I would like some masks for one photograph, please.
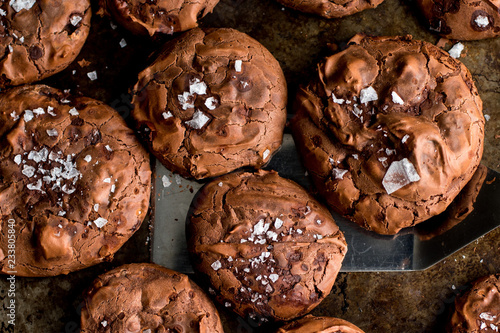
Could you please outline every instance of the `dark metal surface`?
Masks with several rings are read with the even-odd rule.
[[[463,221],[438,235],[429,238],[430,230],[437,229],[445,223],[449,215],[445,212],[425,222],[427,228],[417,227],[405,230],[394,236],[386,236],[367,231],[334,212],[331,213],[346,237],[348,251],[340,271],[346,272],[367,271],[409,271],[426,269],[484,235],[500,225],[500,207],[498,203],[500,196],[500,174],[490,169],[485,179],[490,180],[482,186],[473,210]],[[152,248],[152,261],[181,272],[189,273],[193,272],[188,256],[185,233],[185,219],[192,199],[203,183],[190,181],[178,176],[174,175],[157,162],[155,173],[155,198],[154,209],[155,223]],[[301,163],[292,138],[290,134],[285,134],[283,145],[266,168],[278,171],[281,176],[294,180],[305,188],[314,191],[306,172]],[[170,185],[165,187],[162,179],[165,175]]]

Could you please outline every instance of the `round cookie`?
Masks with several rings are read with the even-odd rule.
[[[112,258],[114,253],[138,230],[148,210],[151,184],[151,174],[148,154],[117,112],[100,102],[85,97],[72,97],[46,85],[14,87],[0,95],[0,229],[0,270],[4,273],[22,276],[50,276],[69,273]],[[11,247],[15,245],[15,267],[11,267],[10,254]]]
[[[495,37],[500,35],[500,0],[451,0],[447,1],[439,0],[418,0],[419,5],[429,24],[429,29],[436,32],[445,37],[450,39],[467,40],[475,40]]]
[[[451,333],[480,332],[498,332],[500,329],[500,274],[496,274],[480,278],[475,281],[470,289],[466,293],[455,300],[455,308],[450,321],[447,327],[447,332]]]
[[[152,65],[139,74],[139,79],[133,91],[133,116],[151,151],[167,168],[186,177],[200,179],[224,174],[244,166],[259,168],[269,161],[272,155],[281,145],[286,118],[287,89],[283,73],[276,59],[259,43],[245,34],[232,29],[212,29],[204,31],[197,28],[186,33],[171,43]]]
[[[13,0],[0,3],[0,47],[3,51],[3,55],[0,61],[0,88],[13,85],[19,85],[40,80],[63,70],[76,58],[84,44],[89,33],[91,15],[90,0]]]
[[[335,318],[331,317],[315,317],[311,315],[306,316],[293,322],[287,324],[279,329],[276,333],[348,333],[364,333],[363,331],[354,325],[342,319]]]
[[[185,275],[154,264],[145,263],[124,265],[106,273],[97,278],[89,290],[85,293],[81,315],[81,332],[128,332],[132,333],[173,332],[196,333],[200,332],[223,333],[222,325],[216,309],[208,297],[200,288]]]
[[[221,304],[240,315],[258,322],[270,320],[290,320],[305,314],[318,305],[329,293],[334,283],[347,250],[345,239],[329,212],[296,183],[280,177],[275,173],[261,170],[255,173],[238,172],[220,177],[205,185],[193,200],[187,226],[188,244],[194,268],[211,286],[210,290]]]
[[[482,157],[484,138],[484,119],[482,113],[482,103],[470,74],[464,65],[439,48],[426,42],[412,40],[410,36],[370,38],[358,35],[351,40],[347,49],[327,58],[318,65],[317,75],[308,86],[299,90],[296,100],[296,114],[291,123],[292,132],[303,161],[319,191],[332,208],[367,229],[382,234],[396,234],[401,228],[410,227],[444,211],[473,175]]]
[[[322,16],[329,19],[334,18],[339,18],[357,13],[366,9],[375,8],[385,0],[277,0],[282,4],[293,9]]]
[[[160,34],[171,34],[178,32],[189,30],[198,26],[197,20],[212,12],[219,0],[198,0],[194,1],[182,0],[157,0],[153,1],[137,0],[100,0],[103,7],[107,9],[118,22],[127,29],[136,34],[154,36]]]

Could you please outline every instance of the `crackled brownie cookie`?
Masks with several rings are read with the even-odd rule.
[[[210,290],[221,304],[242,316],[260,322],[271,320],[290,320],[303,315],[310,311],[328,295],[334,283],[347,249],[344,237],[327,209],[322,206],[301,187],[292,181],[279,177],[277,172],[260,171],[253,173],[238,172],[220,177],[205,185],[193,200],[187,229],[189,249],[194,267],[211,285]]]
[[[154,264],[145,263],[141,264],[132,264],[121,266],[98,277],[84,296],[84,302],[81,315],[81,332],[128,332],[132,333],[173,332],[196,333],[200,332],[223,333],[223,329],[216,308],[200,288],[185,275]]]
[[[480,278],[475,281],[470,289],[466,293],[455,300],[455,308],[446,331],[450,333],[489,332],[499,332],[500,328],[500,274],[496,274]]]
[[[377,6],[385,0],[277,0],[282,4],[289,7],[303,12],[310,13],[322,16],[326,18],[338,18],[354,14],[363,10],[377,7]]]
[[[462,40],[474,40],[495,37],[500,35],[500,1],[496,0],[429,0],[418,0],[421,9],[428,21],[430,30],[434,31],[447,38]]]
[[[102,6],[108,10],[119,23],[132,32],[136,34],[153,36],[156,34],[172,34],[175,32],[185,31],[197,27],[197,20],[203,17],[212,11],[220,0],[152,0],[100,0]]]
[[[482,113],[482,103],[470,74],[464,65],[436,46],[406,37],[387,37],[371,38],[358,35],[351,40],[347,49],[327,58],[319,64],[316,78],[306,87],[299,90],[296,101],[296,115],[291,123],[294,138],[303,160],[319,191],[331,207],[368,230],[383,234],[395,234],[402,228],[413,226],[443,211],[472,177],[481,159],[484,139],[484,119]]]
[[[29,83],[40,80],[63,70],[76,58],[84,44],[88,35],[91,17],[90,0],[12,0],[10,1],[2,1],[0,5],[0,47],[3,51],[0,61],[0,89],[8,86]]]
[[[287,92],[285,79],[279,64],[269,52],[259,43],[245,34],[232,29],[212,29],[208,30],[194,29],[169,44],[167,48],[151,66],[139,74],[139,79],[134,89],[134,109],[132,114],[151,151],[167,168],[184,176],[199,179],[224,174],[244,166],[260,167],[269,161],[272,155],[281,145],[286,118],[286,107]]]
[[[278,330],[277,333],[364,333],[363,331],[354,325],[342,319],[335,318],[329,317],[315,317],[311,315],[306,316],[293,322],[287,324]]]
[[[48,86],[39,85],[14,88],[0,95],[0,229],[0,272],[25,276],[50,276],[68,273],[109,259],[140,226],[148,210],[150,192],[151,174],[148,155],[118,113],[102,103],[85,97],[72,97]],[[11,244],[15,237],[15,266],[9,259]]]

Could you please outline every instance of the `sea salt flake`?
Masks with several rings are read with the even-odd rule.
[[[73,116],[78,116],[79,114],[79,113],[75,107],[73,107],[73,108],[69,110],[69,114]]]
[[[169,111],[165,112],[163,112],[162,115],[165,120],[170,118],[173,117],[173,114]]]
[[[346,101],[344,99],[340,99],[336,98],[336,97],[332,91],[332,96],[331,94],[333,102],[338,104],[342,104]]]
[[[236,60],[234,64],[235,71],[237,72],[241,72],[242,70],[242,60]]]
[[[58,214],[58,216],[62,216],[66,215],[66,211],[59,211]]]
[[[461,43],[459,42],[454,45],[453,46],[448,52],[450,55],[452,57],[456,59],[460,57],[461,55],[461,53],[464,49],[464,45]]]
[[[256,235],[261,235],[265,234],[268,230],[270,225],[270,223],[264,223],[266,222],[262,219],[254,226],[253,230],[253,234]]]
[[[211,264],[211,266],[215,271],[219,270],[222,266],[222,265],[219,260],[216,261]]]
[[[26,177],[30,178],[34,176],[36,169],[33,167],[28,165],[24,165],[23,168],[22,172]]]
[[[404,143],[408,140],[410,136],[407,134],[405,135],[404,135],[401,141],[403,143]]]
[[[225,307],[231,307],[231,303],[227,302],[225,302]]]
[[[170,186],[171,186],[172,182],[170,180],[168,176],[164,175],[163,174],[162,179],[163,187],[166,188]]]
[[[30,151],[28,155],[28,159],[31,160],[36,161],[34,162],[38,163],[42,161],[44,162],[46,161],[49,154],[47,148],[44,148],[39,151]]]
[[[336,168],[333,168],[332,171],[332,175],[333,175],[335,179],[343,179],[344,175],[348,172],[348,170]]]
[[[487,327],[486,323],[482,322],[481,323],[480,329],[482,330],[486,328],[487,328]]]
[[[278,236],[278,234],[272,231],[267,231],[266,235],[267,237],[268,238],[274,241],[276,241]]]
[[[57,136],[58,136],[58,131],[55,129],[50,129],[46,130],[47,134],[52,137]]]
[[[122,38],[119,43],[120,47],[123,48],[127,46],[127,43],[125,39],[123,38]]]
[[[495,324],[490,324],[490,328],[494,331],[498,332],[498,326],[494,325]]]
[[[484,320],[491,321],[495,320],[496,318],[496,316],[492,315],[488,314],[490,313],[484,312],[480,314],[479,317]]]
[[[357,107],[357,104],[355,104],[354,103],[352,112],[356,117],[361,119],[363,111]]]
[[[281,228],[284,222],[281,219],[277,218],[276,219],[274,225],[275,229],[277,229]]]
[[[211,119],[199,110],[196,110],[191,120],[185,122],[186,124],[187,125],[194,129],[200,129]]]
[[[181,95],[178,95],[178,100],[180,103],[183,110],[186,110],[190,108],[194,108],[194,104],[190,103],[189,102],[189,101],[192,96],[189,92],[185,92]]]
[[[222,187],[223,185],[222,181],[221,183],[220,181],[218,184],[219,187]]]
[[[91,155],[86,155],[84,158],[84,159],[88,164],[92,159]]]
[[[488,17],[486,16],[478,15],[474,21],[477,25],[479,27],[483,28],[487,27],[490,23]]]
[[[360,103],[365,104],[371,101],[375,101],[378,100],[378,96],[376,90],[371,86],[361,90],[360,95]]]
[[[176,174],[174,178],[175,178],[175,181],[177,185],[180,185],[182,181],[182,177],[180,175]]]
[[[74,26],[76,27],[82,20],[83,18],[81,16],[77,15],[73,15],[70,19],[70,23]]]
[[[195,92],[197,95],[205,95],[206,93],[207,86],[205,82],[201,81],[197,78],[194,79],[190,81],[189,93],[194,96]]]
[[[5,10],[1,9],[0,10],[0,15],[2,16],[6,16],[7,14],[7,12]]]
[[[101,325],[104,327],[106,327],[108,323],[107,322],[106,320],[105,320],[101,322]]]
[[[114,183],[111,187],[110,192],[113,193],[114,193],[116,189],[116,185]]]
[[[101,217],[100,217],[93,221],[93,223],[99,228],[101,228],[109,222],[105,219]]]
[[[28,10],[31,9],[36,2],[36,0],[11,0],[9,4],[16,12],[19,12],[24,9]]]
[[[38,190],[44,192],[41,190],[42,184],[42,180],[38,179],[38,180],[36,183],[32,184],[28,184],[27,187],[29,190]]]
[[[91,71],[93,72],[88,72],[87,74],[88,78],[92,81],[94,81],[98,79],[97,71]]]
[[[102,181],[105,183],[111,183],[111,178],[106,178]]]
[[[488,114],[484,114],[484,117],[486,121],[489,121],[491,118],[492,117]]]
[[[20,118],[19,117],[16,113],[16,111],[12,111],[14,112],[10,113],[10,116],[14,119],[12,120],[16,121]]]
[[[106,150],[107,150],[111,152],[112,150],[110,146],[109,145],[105,145]]]
[[[24,111],[24,115],[23,117],[25,122],[28,122],[34,118],[34,115],[32,111],[30,110],[26,110]]]
[[[14,162],[18,165],[20,164],[22,160],[22,156],[19,154],[14,157]]]
[[[95,212],[98,212],[99,206],[99,204],[94,204],[94,206],[93,207]]]
[[[279,275],[277,274],[271,274],[270,273],[269,278],[274,284],[279,278]]]
[[[270,153],[270,150],[268,149],[266,149],[263,154],[263,160],[266,160],[268,157]]]
[[[403,105],[404,103],[403,99],[394,91],[391,93],[392,99],[392,101],[397,104]]]
[[[387,171],[382,181],[382,183],[387,193],[390,194],[411,183],[420,180],[420,177],[417,172],[413,164],[406,158],[402,160],[392,162]]]
[[[40,107],[41,108],[37,108],[33,110],[33,113],[37,115],[41,115],[46,113],[45,112],[44,109]]]
[[[358,154],[352,154],[353,158],[356,160],[358,160],[359,157]]]
[[[209,110],[213,110],[216,109],[217,105],[217,101],[216,98],[212,97],[208,97],[205,101],[205,105]]]

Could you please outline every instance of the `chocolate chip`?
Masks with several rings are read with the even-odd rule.
[[[76,126],[82,126],[84,123],[83,119],[79,118],[81,117],[77,117],[75,118],[71,121],[71,125]]]
[[[41,58],[42,58],[43,54],[43,50],[38,46],[36,45],[34,45],[30,47],[29,52],[30,58],[33,60],[37,60]]]

